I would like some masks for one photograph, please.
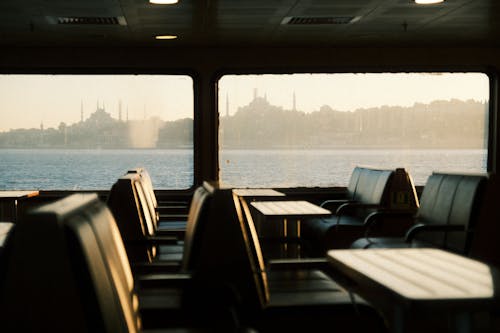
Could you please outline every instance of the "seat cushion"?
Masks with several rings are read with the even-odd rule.
[[[310,255],[315,256],[323,256],[328,249],[341,248],[348,248],[352,242],[363,235],[365,227],[362,219],[352,216],[344,215],[340,217],[334,216],[326,218],[317,218],[309,220],[305,223],[303,223],[302,232],[302,236],[305,240],[305,242],[311,244],[306,246]]]
[[[268,279],[269,291],[271,295],[278,293],[283,293],[297,291],[295,292],[332,291],[339,291],[343,289],[340,286],[324,273],[319,270],[311,270],[291,269],[293,270],[277,271],[271,271],[267,273]]]
[[[437,247],[433,244],[421,241],[414,241],[410,243],[405,242],[404,238],[394,237],[371,237],[369,238],[362,238],[358,239],[351,244],[351,248],[363,249],[370,248],[414,248],[433,247]]]

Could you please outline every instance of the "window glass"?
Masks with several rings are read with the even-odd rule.
[[[0,170],[0,190],[9,189],[75,190],[82,189],[109,189],[119,176],[136,167],[145,167],[151,175],[155,188],[164,189],[189,188],[193,183],[193,82],[191,77],[184,75],[0,75]]]
[[[487,155],[489,84],[488,75],[481,73],[339,73],[335,74],[237,75],[225,75],[218,82],[220,128],[219,135],[220,151],[219,156],[220,178],[226,185],[257,187],[346,186],[354,166],[361,165],[388,168],[404,167],[410,172],[416,185],[423,185],[432,171],[484,172],[487,168]]]

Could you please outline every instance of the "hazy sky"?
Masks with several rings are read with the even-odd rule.
[[[472,99],[483,101],[488,99],[489,93],[488,77],[483,73],[425,74],[394,74],[384,73],[382,74],[302,74],[280,75],[228,75],[222,78],[219,85],[219,110],[222,114],[226,115],[226,96],[228,96],[230,116],[237,111],[238,106],[247,105],[253,98],[254,88],[258,88],[257,93],[261,97],[265,95],[271,104],[281,106],[285,109],[292,109],[294,91],[296,98],[296,107],[298,111],[310,112],[319,110],[322,105],[328,105],[337,111],[352,111],[358,108],[378,107],[384,105],[391,105],[410,106],[417,102],[427,103],[434,100],[455,98],[463,100]]]
[[[142,119],[157,116],[165,120],[169,120],[187,117],[193,117],[193,80],[188,76],[142,75],[80,75],[76,76],[62,75],[0,75],[0,105],[1,121],[0,130],[4,131],[15,128],[26,128],[39,127],[42,120],[45,128],[58,126],[60,122],[65,122],[69,125],[80,120],[81,110],[83,103],[84,118],[88,118],[90,114],[96,111],[97,103],[115,118],[118,118],[119,101],[122,105],[122,118],[125,119],[127,110],[129,114],[129,119]]]
[[[149,75],[0,75],[0,131],[18,128],[38,128],[42,121],[45,128],[58,126],[61,121],[70,124],[80,121],[80,110],[83,105],[84,119],[96,110],[98,104],[114,117],[118,118],[118,105],[121,100],[123,120],[128,109],[129,119],[140,119],[157,116],[165,120],[193,117],[193,81],[187,76]],[[305,74],[283,75],[228,75],[223,77],[219,83],[219,110],[226,115],[226,96],[228,96],[230,114],[234,114],[238,107],[246,105],[253,99],[255,87],[259,96],[267,95],[268,102],[291,110],[295,91],[297,109],[306,112],[316,111],[323,105],[328,105],[334,109],[348,111],[363,107],[390,105],[410,106],[417,102],[426,103],[436,99],[474,99],[482,101],[488,99],[488,77],[483,74],[384,74]]]

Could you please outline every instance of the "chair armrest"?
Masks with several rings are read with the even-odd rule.
[[[181,262],[177,261],[155,261],[153,262],[135,262],[130,264],[132,271],[136,274],[155,274],[174,273],[178,273],[181,268]]]
[[[178,238],[175,236],[149,236],[142,239],[129,239],[123,241],[127,244],[142,245],[156,246],[161,245],[176,245],[178,242]]]
[[[300,258],[298,259],[280,259],[268,260],[267,264],[267,268],[270,270],[316,270],[324,270],[329,268],[329,264],[326,258]]]
[[[135,276],[136,282],[140,289],[149,288],[183,288],[187,286],[192,280],[191,274],[187,273],[174,273],[172,274],[144,274]]]
[[[399,210],[382,209],[375,212],[369,214],[364,220],[365,230],[364,236],[369,238],[371,229],[381,222],[383,218],[389,218],[396,219],[396,222],[403,218],[410,218],[414,216],[414,213],[410,212],[407,212]]]
[[[325,208],[329,209],[328,206],[333,206],[334,209],[330,209],[332,211],[337,209],[340,205],[351,202],[355,202],[355,201],[343,199],[332,199],[330,200],[326,200],[322,202],[319,206]]]
[[[405,242],[411,242],[416,235],[421,232],[425,232],[429,231],[434,232],[465,232],[465,226],[461,225],[438,224],[424,224],[420,223],[415,225],[409,229],[405,236]]]
[[[349,202],[343,204],[338,207],[335,213],[335,215],[339,216],[348,212],[354,209],[383,209],[384,206],[383,206],[379,204],[367,204],[359,202]]]
[[[177,244],[179,239],[175,236],[156,235],[152,236],[149,236],[144,240],[150,243],[152,245],[158,245],[156,246],[163,245],[175,245]]]

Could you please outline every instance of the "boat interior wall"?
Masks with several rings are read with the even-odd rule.
[[[0,70],[11,72],[37,71],[41,72],[54,71],[68,71],[119,72],[135,70],[162,70],[172,72],[190,72],[195,71],[200,75],[216,75],[222,71],[230,72],[234,70],[256,72],[264,70],[277,72],[304,71],[400,71],[404,70],[425,71],[446,69],[459,71],[468,70],[484,70],[500,68],[500,49],[495,47],[421,47],[417,46],[405,47],[358,47],[354,48],[317,46],[301,47],[222,47],[217,48],[205,47],[184,48],[180,47],[136,48],[121,48],[99,47],[97,55],[94,48],[80,47],[76,48],[56,47],[17,48],[13,47],[2,49]]]

